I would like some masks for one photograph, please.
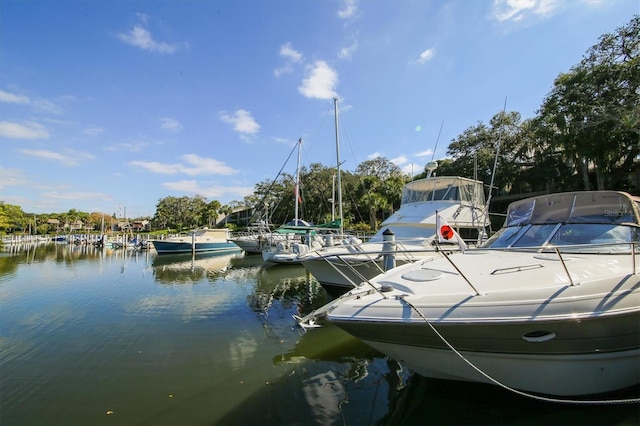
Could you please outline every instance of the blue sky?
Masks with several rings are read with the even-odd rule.
[[[294,0],[32,1],[0,0],[0,201],[21,206],[26,213],[97,211],[134,217],[153,214],[158,200],[168,196],[202,195],[226,204],[252,193],[255,183],[275,178],[299,138],[303,139],[302,164],[336,165],[333,97],[339,98],[341,168],[352,171],[365,160],[384,155],[410,174],[418,174],[431,158],[444,159],[449,142],[477,122],[486,122],[504,107],[532,118],[559,73],[570,71],[602,34],[612,32],[640,12],[640,0]],[[295,174],[295,154],[284,169]]]

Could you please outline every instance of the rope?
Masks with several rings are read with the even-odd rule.
[[[525,392],[515,389],[495,379],[475,365],[457,350],[439,333],[431,322],[410,302],[405,299],[405,295],[400,295],[395,298],[405,303],[419,315],[429,326],[434,333],[440,338],[442,342],[467,364],[491,382],[509,391],[522,396],[546,402],[573,404],[588,405],[640,403],[640,398],[601,400],[581,400],[565,399],[546,397]]]

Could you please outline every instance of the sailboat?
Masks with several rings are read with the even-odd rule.
[[[298,256],[302,246],[309,244],[313,244],[312,239],[315,235],[315,228],[305,221],[299,218],[299,205],[301,200],[300,191],[300,162],[302,139],[300,138],[298,142],[298,152],[296,173],[294,194],[295,200],[294,220],[276,230],[273,235],[280,236],[284,236],[285,238],[278,238],[275,244],[270,244],[262,250],[263,261],[268,262],[285,264],[292,264],[299,263]]]

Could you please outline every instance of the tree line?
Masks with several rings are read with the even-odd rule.
[[[640,140],[640,16],[636,15],[628,23],[612,32],[601,36],[596,44],[587,50],[581,61],[557,77],[533,118],[523,119],[517,111],[499,111],[486,123],[480,122],[468,128],[451,141],[447,149],[447,158],[438,161],[438,175],[455,175],[473,178],[483,181],[494,197],[545,192],[612,189],[638,193]],[[253,194],[224,206],[218,200],[208,201],[200,195],[189,197],[167,197],[159,200],[151,223],[152,229],[182,230],[204,225],[219,226],[218,220],[239,208],[252,207],[259,215],[268,217],[272,224],[283,224],[293,218],[295,177],[285,173],[278,178],[257,183]],[[375,230],[380,222],[399,207],[402,186],[410,180],[426,177],[427,170],[413,177],[405,175],[395,164],[383,157],[362,162],[353,172],[341,172],[345,226],[362,230]],[[332,183],[336,170],[318,163],[300,169],[301,193],[300,218],[316,223],[327,223],[337,214]],[[0,204],[0,232],[12,227],[16,217],[29,218],[18,206]],[[76,212],[77,216],[90,215]]]
[[[598,43],[588,50],[581,61],[567,72],[559,75],[533,118],[523,120],[518,112],[499,112],[487,124],[481,123],[467,129],[449,144],[448,154],[451,158],[440,163],[440,172],[470,176],[477,170],[479,178],[488,184],[496,150],[500,153],[495,179],[495,190],[501,194],[549,191],[618,189],[637,193],[636,165],[640,149],[640,19],[637,14],[629,23],[612,33],[601,36]]]

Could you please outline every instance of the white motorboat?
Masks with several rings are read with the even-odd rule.
[[[242,250],[249,254],[261,253],[269,245],[277,243],[280,239],[278,235],[274,235],[265,221],[260,220],[247,226],[246,230],[238,233],[235,233],[229,240],[237,245]]]
[[[301,220],[297,220],[283,226],[274,231],[267,239],[265,247],[262,252],[264,262],[279,264],[300,264],[302,257],[311,250],[318,250],[328,245],[339,244],[341,236],[340,231],[340,221],[335,221],[330,223],[319,225],[313,225]]]
[[[321,315],[361,340],[426,377],[490,383],[523,392],[558,396],[589,395],[625,389],[640,384],[640,276],[636,257],[640,247],[640,197],[614,191],[587,191],[545,195],[514,202],[509,206],[505,225],[481,247],[452,254],[440,252],[440,256],[399,266],[375,277],[299,321],[309,326]]]
[[[393,232],[395,238],[396,264],[401,264],[436,255],[432,243],[436,234],[436,219],[438,215],[455,228],[466,238],[472,238],[475,242],[484,232],[485,226],[486,206],[482,182],[457,176],[427,177],[408,183],[403,187],[400,208],[382,223],[377,233],[368,241],[364,243],[358,240],[344,241],[342,245],[309,252],[301,260],[306,269],[332,294],[342,294],[361,282],[384,272],[384,233]]]

